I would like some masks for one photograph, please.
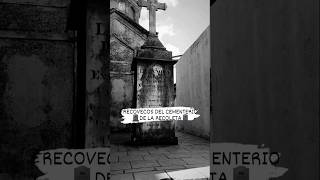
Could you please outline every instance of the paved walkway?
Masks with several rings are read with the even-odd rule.
[[[126,146],[122,144],[112,144],[111,149],[111,180],[144,180],[177,179],[209,179],[209,141],[204,139],[180,132],[176,132],[179,141],[179,145],[163,146],[140,146],[138,147]]]

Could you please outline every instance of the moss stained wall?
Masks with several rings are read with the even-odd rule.
[[[73,83],[74,63],[74,46],[70,34],[66,33],[67,18],[69,1],[21,1],[0,1],[0,8],[0,107],[0,179],[9,175],[16,179],[26,179],[39,176],[39,172],[34,165],[33,167],[35,155],[41,150],[66,147],[70,147],[71,143],[71,123],[73,107]]]
[[[286,180],[297,179],[319,179],[319,37],[319,0],[307,0],[303,1],[293,0],[270,1],[256,0],[239,1],[235,0],[226,0],[224,1],[216,1],[211,7],[211,39],[212,45],[211,49],[212,55],[212,108],[211,139],[215,142],[228,142],[259,145],[263,144],[272,151],[281,152],[279,167],[285,167],[289,169],[280,179]]]

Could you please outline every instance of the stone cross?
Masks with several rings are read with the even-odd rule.
[[[158,3],[158,1],[156,0],[146,0],[148,1],[143,0],[139,0],[138,3],[139,6],[142,7],[147,7],[147,8],[149,11],[149,30],[150,34],[155,35],[156,35],[156,12],[158,9],[165,10],[166,10],[167,7],[165,3]]]

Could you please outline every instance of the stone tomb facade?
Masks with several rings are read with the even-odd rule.
[[[137,108],[160,107],[170,107],[174,106],[174,93],[173,70],[173,65],[178,61],[172,60],[172,52],[166,50],[161,43],[156,35],[150,34],[145,44],[137,51],[137,55],[134,59],[133,67],[135,71],[135,94],[136,106]],[[164,121],[160,122],[152,122],[136,124],[133,124],[132,141],[136,144],[147,144],[151,143],[170,144],[177,144],[178,140],[175,136],[175,125],[174,121]]]
[[[111,92],[111,98],[112,100],[110,108],[110,124],[111,131],[116,131],[123,130],[127,127],[121,123],[121,110],[123,109],[132,107],[134,86],[134,73],[132,70],[132,61],[138,48],[142,46],[147,39],[148,31],[138,24],[140,15],[141,7],[140,8],[135,0],[112,0],[110,3],[110,70]]]

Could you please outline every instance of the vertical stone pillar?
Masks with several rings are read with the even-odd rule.
[[[109,135],[110,133],[108,123],[109,125],[109,104],[108,106],[109,98],[109,56],[106,45],[106,36],[109,30],[107,22],[108,14],[108,2],[100,0],[88,1],[87,10],[87,35],[86,72],[86,114],[85,143],[85,147],[104,147],[109,145]]]
[[[150,34],[145,44],[138,50],[133,62],[133,66],[135,73],[135,102],[136,108],[161,107],[170,107],[174,106],[174,93],[173,70],[173,65],[178,61],[172,60],[172,52],[166,50],[158,39],[158,37]],[[137,124],[133,124],[133,128],[132,141],[137,144],[159,143],[162,144],[177,144],[178,142],[175,136],[175,125],[173,121],[168,121],[164,122],[152,122]]]

